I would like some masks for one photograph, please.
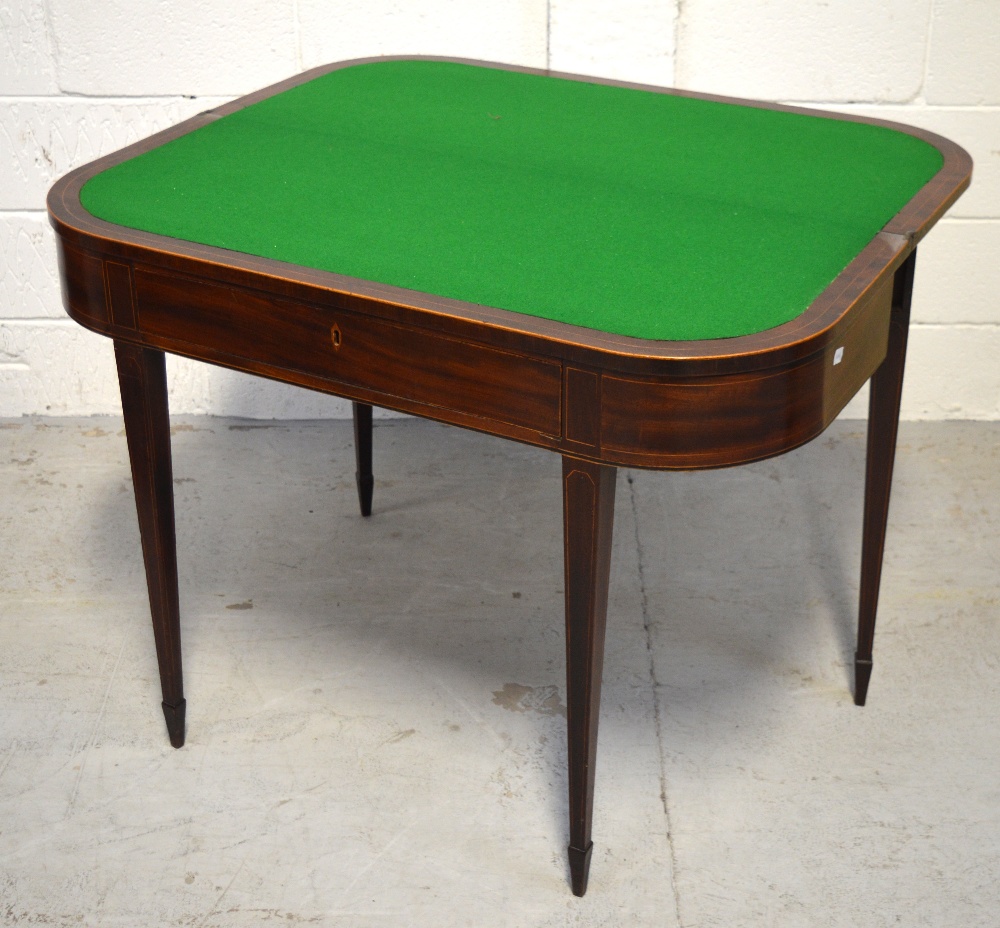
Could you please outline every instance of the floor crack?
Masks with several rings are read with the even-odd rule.
[[[654,716],[656,737],[659,750],[660,772],[660,795],[666,826],[666,835],[671,861],[671,889],[674,900],[677,925],[683,928],[677,874],[678,867],[673,828],[667,794],[667,782],[663,730],[662,690],[657,676],[645,574],[645,566],[639,529],[638,508],[633,473],[627,472],[627,479],[633,518],[642,617],[645,634],[649,668],[649,676],[653,686]]]

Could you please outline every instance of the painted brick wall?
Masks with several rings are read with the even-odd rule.
[[[67,321],[61,309],[53,240],[44,213],[44,193],[55,179],[70,168],[203,109],[325,61],[380,54],[413,53],[450,54],[874,114],[934,129],[966,146],[976,161],[973,187],[921,247],[904,407],[906,418],[1000,418],[1000,158],[1000,5],[997,0],[617,0],[163,0],[0,0],[0,415],[112,413],[119,410],[110,344]],[[172,410],[263,417],[340,416],[348,411],[341,401],[171,358]],[[846,412],[864,415],[861,398]]]

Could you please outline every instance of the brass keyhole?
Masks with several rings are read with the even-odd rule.
[[[334,324],[331,329],[331,340],[335,350],[339,350],[342,342],[342,335],[338,325]]]

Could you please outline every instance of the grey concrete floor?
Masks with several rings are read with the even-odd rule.
[[[377,422],[375,515],[358,516],[349,422],[268,423],[190,418],[174,423],[174,455],[188,716],[187,745],[173,751],[164,730],[124,437],[116,419],[7,420],[0,434],[0,924],[237,926],[271,923],[349,926],[988,926],[1000,924],[1000,648],[997,568],[1000,549],[1000,426],[982,423],[903,424],[868,705],[854,708],[849,694],[860,541],[864,423],[840,422],[809,446],[779,459],[727,471],[687,474],[624,472],[619,474],[590,890],[578,900],[567,887],[560,462],[555,455],[412,419]]]

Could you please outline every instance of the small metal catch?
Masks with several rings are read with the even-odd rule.
[[[342,333],[337,324],[334,324],[331,329],[331,340],[335,350],[339,350],[342,342]]]

